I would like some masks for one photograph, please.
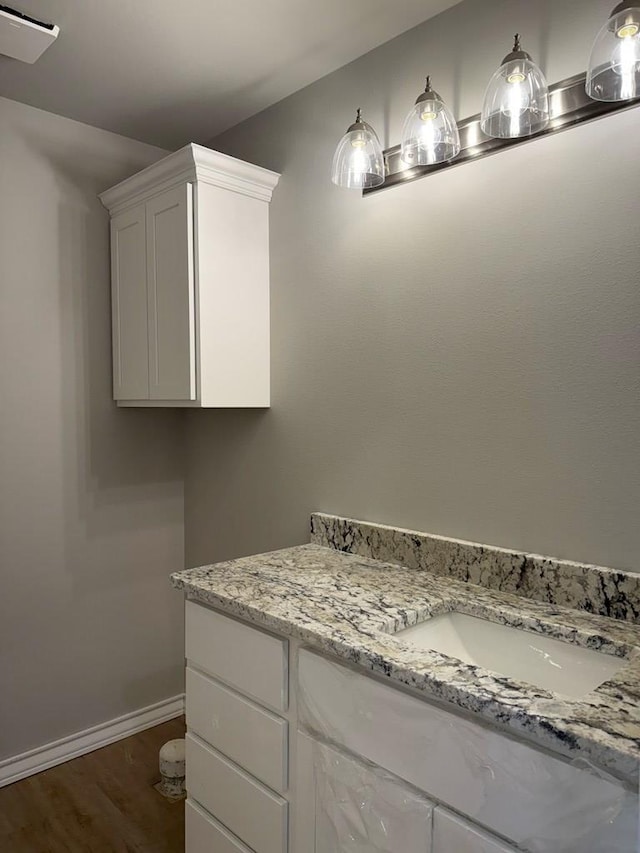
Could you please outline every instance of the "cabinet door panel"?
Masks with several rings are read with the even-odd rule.
[[[296,799],[293,849],[298,853],[412,853],[432,853],[432,824],[433,804],[417,792],[405,786],[383,770],[366,765],[356,759],[299,732],[296,739]]]
[[[185,184],[160,194],[146,203],[149,353],[149,380],[150,398],[156,400],[196,400],[194,279],[193,218],[192,184]]]
[[[149,399],[149,380],[146,257],[145,206],[140,205],[115,216],[111,221],[112,326],[113,344],[113,377],[114,399],[119,400]]]
[[[515,849],[494,838],[444,809],[436,808],[434,817],[433,853],[516,853]]]
[[[589,769],[568,762],[494,730],[336,664],[303,648],[298,655],[298,716],[303,728],[327,736],[334,742],[384,768],[487,829],[526,849],[533,838],[539,853],[636,853],[638,806],[637,794]]]
[[[314,763],[316,790],[315,853],[364,853],[432,853],[431,839],[433,805],[420,795],[402,785],[383,771],[360,763],[352,758],[318,742],[314,746]]]

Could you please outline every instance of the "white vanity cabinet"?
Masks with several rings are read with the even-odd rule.
[[[240,851],[255,853],[572,853],[636,853],[638,822],[638,793],[579,762],[573,763],[458,713],[354,670],[300,646],[297,641],[273,634],[189,600],[186,605],[187,705],[187,853]]]
[[[186,146],[99,196],[111,215],[113,382],[114,399],[122,406],[256,407],[269,406],[269,245],[268,216],[269,202],[280,175],[194,144]]]

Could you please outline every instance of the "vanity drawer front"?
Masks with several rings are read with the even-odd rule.
[[[534,838],[537,853],[601,853],[605,850],[617,853],[635,853],[635,839],[627,817],[635,813],[637,834],[637,796],[615,783],[483,725],[360,674],[303,649],[299,655],[299,721],[306,730],[316,732],[407,781],[440,802],[525,849]]]
[[[265,710],[238,694],[187,666],[186,683],[186,707],[187,725],[189,729],[258,779],[282,794],[287,788],[287,744],[288,722]]]
[[[193,801],[187,800],[185,806],[185,847],[186,853],[224,853],[252,853],[249,849],[230,833],[210,815],[209,815]]]
[[[285,853],[287,845],[287,802],[269,790],[220,754],[187,732],[186,743],[187,790],[189,797],[195,800],[256,853]]]
[[[201,669],[269,707],[282,711],[287,709],[287,641],[270,635],[194,602],[187,601],[185,614],[186,628],[186,656],[188,661]]]
[[[516,849],[488,835],[460,818],[441,808],[437,808],[434,813],[433,853],[496,853],[516,853]]]

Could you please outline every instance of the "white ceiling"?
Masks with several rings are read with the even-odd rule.
[[[61,35],[34,66],[0,56],[0,95],[128,136],[173,149],[189,141],[206,142],[220,132],[460,1],[457,0],[199,0],[9,0],[4,3],[42,20],[60,25]]]

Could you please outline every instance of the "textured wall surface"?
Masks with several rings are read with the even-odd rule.
[[[428,72],[459,118],[479,112],[485,84],[519,29],[525,45],[555,81],[584,70],[593,38],[611,9],[608,0],[467,0],[213,140],[212,146],[284,173],[271,208],[272,296],[272,408],[268,411],[188,412],[186,499],[187,562],[191,565],[306,541],[310,511],[319,510],[556,556],[640,570],[640,296],[637,249],[637,159],[640,109],[630,110],[365,199],[331,186],[328,176],[334,146],[360,105],[386,145],[398,142],[402,121]]]
[[[183,565],[183,473],[181,412],[118,410],[111,399],[111,368],[108,216],[96,194],[161,157],[165,152],[0,98],[0,574],[0,760],[182,692],[183,651],[181,601],[168,583],[168,573]]]

